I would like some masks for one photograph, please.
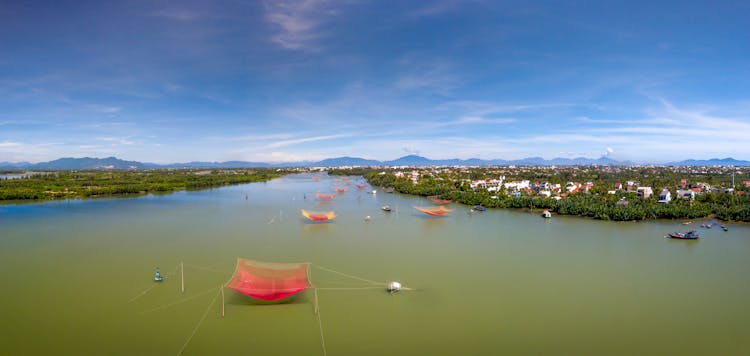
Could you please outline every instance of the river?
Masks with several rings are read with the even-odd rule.
[[[264,182],[155,196],[0,205],[0,354],[105,354],[109,355],[194,354],[322,355],[321,328],[327,355],[484,355],[509,354],[595,355],[608,354],[747,354],[750,350],[750,277],[750,226],[729,224],[729,230],[699,228],[700,241],[673,240],[662,237],[668,232],[688,228],[677,221],[615,223],[559,215],[547,220],[527,211],[501,210],[473,213],[466,206],[448,205],[455,212],[442,218],[429,218],[412,207],[432,205],[427,199],[347,186],[349,190],[329,202],[319,202],[313,194],[331,192],[336,180],[325,175],[317,182],[307,173]],[[231,277],[237,257],[266,261],[312,263],[311,278],[316,287],[359,288],[364,282],[330,272],[318,266],[374,281],[397,281],[416,290],[390,294],[381,289],[318,290],[320,319],[315,314],[315,296],[311,289],[282,304],[266,305],[225,289],[225,317],[221,316],[220,286]],[[338,217],[329,223],[311,223],[300,217],[300,209],[336,211]],[[156,266],[167,276],[161,284],[152,281]],[[184,265],[185,292],[181,293],[180,262]],[[395,208],[390,214],[380,210],[385,203]],[[361,178],[351,177],[351,183],[362,183]]]

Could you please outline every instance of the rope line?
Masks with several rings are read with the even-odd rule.
[[[320,269],[343,276],[350,278],[359,280],[371,284],[381,285],[385,285],[388,283],[375,281],[351,275],[341,272],[330,269],[316,264],[317,265],[312,265]]]
[[[317,289],[315,289],[315,314],[317,317],[319,327],[323,356],[327,356],[327,352],[325,344],[324,335],[321,316],[320,313],[318,302]]]
[[[206,309],[202,317],[196,326],[187,340],[183,345],[177,354],[178,356],[182,354],[182,353],[196,333],[199,328],[202,324],[206,318],[211,307],[215,302],[217,298],[219,295],[219,293],[217,293],[214,297],[211,302]],[[221,288],[220,291],[218,291],[221,292]]]
[[[149,292],[154,288],[155,288],[157,284],[155,282],[152,286],[147,288],[126,302],[126,304],[128,304],[143,296]],[[179,264],[177,265],[176,265],[172,272],[168,273],[169,274],[164,274],[164,278],[172,275],[176,273],[179,268]]]
[[[338,288],[334,287],[317,287],[314,289],[319,290],[361,290],[378,289],[382,289],[382,287],[378,286],[375,286],[371,287],[342,287]]]
[[[205,295],[214,290],[214,288],[211,288],[211,289],[204,291],[193,296],[181,299],[174,302],[170,303],[151,309],[141,312],[141,314],[145,314],[160,310],[165,309],[170,307],[199,297]]]
[[[185,264],[186,266],[201,270],[218,273],[227,274],[230,272],[218,270],[207,267],[200,266],[191,264]]]

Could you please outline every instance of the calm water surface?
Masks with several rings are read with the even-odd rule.
[[[211,190],[127,199],[103,199],[0,206],[0,354],[84,354],[139,355],[201,354],[322,355],[321,341],[312,290],[282,305],[261,305],[226,289],[226,316],[222,319],[218,288],[230,278],[237,257],[280,262],[306,262],[376,281],[396,280],[419,290],[391,295],[380,289],[319,290],[319,307],[328,355],[434,354],[439,355],[542,354],[566,355],[635,354],[750,354],[750,226],[729,225],[730,231],[701,229],[701,241],[676,241],[661,237],[667,232],[685,228],[678,222],[612,223],[556,215],[549,222],[530,212],[504,210],[470,213],[466,206],[450,205],[456,212],[444,218],[428,218],[411,207],[432,205],[422,198],[391,194],[358,192],[353,184],[346,193],[325,204],[314,199],[314,192],[330,193],[335,179],[324,176],[318,183],[308,175],[296,175],[270,181]],[[364,283],[312,267],[312,282],[319,287],[357,288]],[[339,215],[332,223],[312,224],[302,220],[299,210],[334,210]],[[157,266],[168,276],[160,285],[150,281]],[[180,293],[179,261],[185,264],[185,294]],[[389,203],[396,211],[384,214],[379,207]]]

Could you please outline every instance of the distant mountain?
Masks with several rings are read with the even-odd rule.
[[[696,160],[692,159],[675,162],[666,163],[665,165],[680,166],[750,166],[750,161],[741,160],[737,160],[733,158],[730,157],[722,159],[714,158],[707,160]]]
[[[23,168],[34,170],[53,170],[64,169],[85,170],[108,169],[139,169],[146,168],[146,165],[140,162],[132,161],[126,161],[118,159],[114,157],[102,158],[93,158],[86,157],[82,158],[62,158],[48,162],[32,164]]]
[[[316,162],[310,164],[314,166],[327,167],[354,166],[369,166],[382,165],[382,162],[375,160],[371,160],[353,157],[340,157],[336,158],[331,158]]]
[[[316,161],[309,161],[278,163],[236,161],[216,162],[202,162],[198,161],[183,163],[160,164],[121,160],[115,157],[101,158],[61,158],[53,161],[32,164],[27,162],[0,162],[0,169],[5,170],[83,170],[112,169],[121,170],[125,169],[198,168],[216,169],[221,168],[285,167],[328,167],[351,166],[484,166],[494,165],[545,166],[555,165],[560,166],[583,165],[634,165],[629,161],[617,161],[604,156],[596,159],[582,157],[574,158],[555,158],[548,160],[541,157],[532,157],[515,160],[504,160],[500,159],[486,160],[475,158],[465,159],[441,159],[435,160],[416,155],[409,155],[390,161],[379,161],[347,156]],[[732,158],[697,160],[688,160],[677,162],[671,162],[663,165],[684,166],[750,166],[750,161],[736,160]]]
[[[220,162],[208,162],[192,161],[194,162],[165,164],[157,164],[151,163],[147,164],[148,168],[242,168],[265,167],[269,167],[272,165],[268,163],[258,162],[232,161]]]

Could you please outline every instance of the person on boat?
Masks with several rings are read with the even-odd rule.
[[[154,279],[156,281],[162,281],[163,279],[162,275],[161,277],[159,266],[158,268],[157,266]]]

